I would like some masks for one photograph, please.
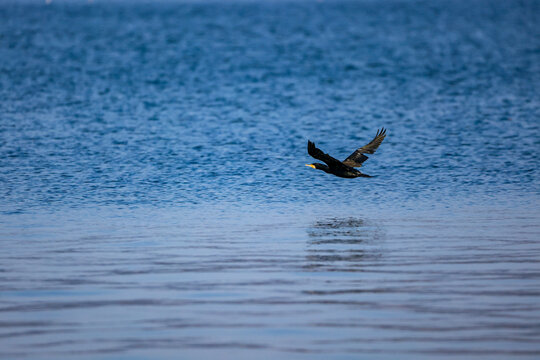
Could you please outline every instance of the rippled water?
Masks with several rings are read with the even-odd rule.
[[[376,1],[147,2],[53,1],[50,5],[29,0],[0,2],[0,336],[0,358],[69,358],[116,359],[171,358],[336,358],[537,358],[540,354],[540,245],[539,116],[540,52],[539,1]],[[388,128],[388,137],[362,168],[371,179],[340,179],[305,167],[307,138],[341,160],[370,140],[381,126]]]

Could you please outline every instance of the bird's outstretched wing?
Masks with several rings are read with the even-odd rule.
[[[340,168],[345,169],[349,168],[346,166],[340,161],[325,153],[321,150],[316,147],[314,143],[308,140],[308,154],[314,158],[322,161],[326,163],[330,168],[334,168],[338,169]]]
[[[364,161],[365,161],[369,158],[365,154],[373,154],[385,138],[386,134],[386,129],[382,128],[381,130],[378,130],[376,135],[371,142],[364,146],[358,149],[353,153],[349,157],[343,161],[343,165],[344,164],[351,167],[360,167]]]

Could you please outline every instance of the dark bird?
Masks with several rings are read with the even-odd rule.
[[[314,143],[308,140],[308,154],[314,158],[322,161],[326,164],[317,163],[307,164],[305,165],[343,178],[372,177],[355,169],[357,167],[361,167],[363,162],[369,158],[365,154],[373,154],[385,138],[386,134],[386,129],[383,128],[379,130],[373,140],[363,147],[359,148],[342,162],[325,153],[316,147]]]

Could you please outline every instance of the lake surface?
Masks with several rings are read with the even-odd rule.
[[[78,358],[99,359],[299,359],[538,358],[540,354],[540,31],[540,1],[240,1],[236,2],[54,1],[50,4],[26,0],[0,2],[0,307],[0,357],[43,359]],[[374,178],[341,179],[303,166],[314,161],[306,152],[307,139],[341,160],[369,141],[382,126],[388,128],[388,137],[361,170]]]

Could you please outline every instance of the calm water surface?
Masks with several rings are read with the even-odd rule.
[[[149,359],[255,359],[538,358],[540,354],[540,233],[539,127],[540,53],[539,1],[394,1],[128,2],[53,1],[51,5],[29,0],[0,2],[0,304],[0,358]],[[370,140],[382,125],[389,129],[387,138],[363,169],[371,179],[339,179],[305,167],[307,138],[341,160]]]

